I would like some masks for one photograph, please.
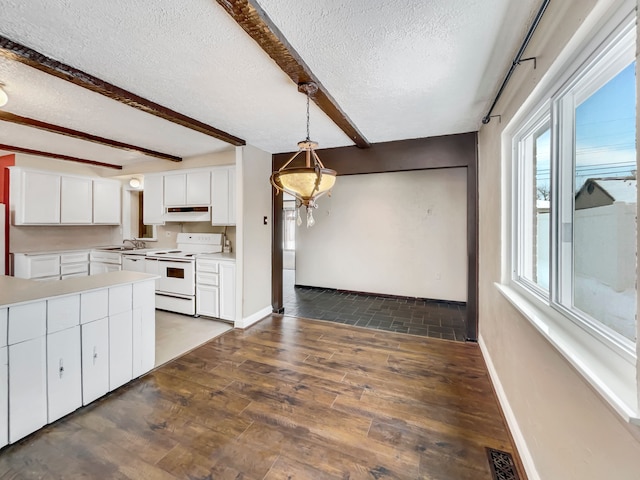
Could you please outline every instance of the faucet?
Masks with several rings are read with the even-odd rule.
[[[141,240],[131,239],[124,239],[123,241],[123,245],[127,242],[131,243],[132,245],[135,249],[146,248],[146,244],[145,242]]]

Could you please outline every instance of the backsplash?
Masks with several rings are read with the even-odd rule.
[[[22,253],[86,248],[97,246],[118,244],[122,243],[121,226],[25,226],[21,227],[11,225],[9,230],[10,242],[9,249],[11,253]]]
[[[147,246],[154,248],[175,247],[176,243],[176,238],[178,233],[224,233],[226,227],[226,237],[230,240],[232,248],[232,252],[236,252],[236,226],[227,227],[213,226],[209,223],[205,222],[186,222],[184,223],[167,223],[163,226],[159,225],[157,228],[157,242],[148,242]]]

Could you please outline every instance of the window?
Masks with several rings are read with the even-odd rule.
[[[284,217],[283,250],[295,250],[295,238],[296,228],[297,210],[295,205],[295,201],[284,201],[283,211]]]
[[[503,145],[513,153],[503,159],[503,167],[512,173],[504,177],[505,193],[512,200],[504,206],[510,210],[510,261],[505,272],[506,283],[498,285],[499,290],[584,377],[619,414],[628,421],[640,424],[639,387],[640,361],[637,354],[637,248],[636,61],[636,2],[628,1],[623,8],[611,8],[608,19],[601,19],[600,27],[584,34],[581,50],[575,49],[573,63],[556,67],[504,131]]]
[[[601,50],[571,78],[569,82],[523,125],[514,138],[515,169],[514,174],[514,280],[524,288],[565,314],[569,318],[622,345],[636,342],[636,132],[635,26],[630,22]]]

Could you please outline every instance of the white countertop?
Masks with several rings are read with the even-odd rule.
[[[0,276],[0,308],[16,304],[47,298],[110,287],[122,284],[135,283],[158,278],[158,276],[144,273],[129,271],[116,271],[108,273],[90,276],[74,277],[57,281],[46,282],[16,278],[9,276]]]
[[[197,260],[198,259],[210,259],[217,260],[234,261],[235,263],[235,254],[233,253],[225,253],[219,252],[221,253],[208,253],[198,254]]]

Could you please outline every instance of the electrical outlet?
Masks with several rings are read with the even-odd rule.
[[[166,231],[165,235],[167,236],[165,237],[170,237],[172,236],[172,232],[170,231]]]

